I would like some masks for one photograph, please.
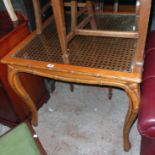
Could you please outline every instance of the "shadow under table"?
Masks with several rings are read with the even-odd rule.
[[[36,107],[34,105],[32,100],[27,92],[25,91],[20,82],[18,74],[21,72],[24,72],[63,81],[79,83],[90,84],[113,86],[116,87],[121,88],[128,94],[129,100],[129,107],[124,124],[123,134],[124,144],[124,148],[127,152],[130,148],[129,135],[130,129],[136,118],[139,106],[139,84],[141,81],[141,73],[133,71],[133,60],[135,55],[137,39],[116,38],[108,37],[100,37],[80,36],[76,36],[69,44],[69,64],[64,64],[62,59],[62,55],[58,37],[57,34],[55,24],[53,20],[49,20],[44,23],[44,29],[42,34],[38,35],[37,36],[36,31],[32,33],[23,41],[18,45],[3,59],[3,63],[7,63],[9,67],[9,81],[12,87],[25,101],[27,105],[30,109],[32,113],[32,121],[33,125],[37,125],[38,118],[37,113]]]

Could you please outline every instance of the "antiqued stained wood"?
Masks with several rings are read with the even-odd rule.
[[[36,31],[30,35],[7,55],[3,60],[3,62],[9,64],[9,79],[10,83],[16,92],[21,95],[29,107],[32,113],[32,123],[37,125],[37,112],[33,103],[29,95],[22,87],[18,77],[18,73],[24,72],[59,80],[78,83],[90,84],[107,85],[122,88],[127,94],[129,98],[129,106],[125,121],[123,130],[124,150],[129,151],[130,147],[129,133],[138,113],[140,96],[140,90],[139,85],[141,81],[142,71],[142,62],[149,16],[151,0],[140,0],[140,6],[135,11],[136,18],[135,18],[134,22],[123,23],[121,19],[121,23],[113,24],[112,29],[116,26],[117,29],[120,25],[124,25],[125,29],[121,28],[122,31],[115,29],[115,31],[105,30],[106,32],[102,32],[102,36],[98,37],[99,31],[96,32],[97,25],[90,0],[85,4],[88,11],[88,17],[84,18],[79,25],[76,18],[71,20],[71,32],[67,36],[66,30],[66,26],[64,18],[64,11],[63,0],[50,0],[53,7],[58,35],[58,38],[53,25],[48,26],[50,20],[45,23],[42,27],[45,28],[42,34],[38,36]],[[77,10],[71,10],[72,18],[78,17],[78,13]],[[90,19],[90,25],[93,30],[85,30]],[[71,3],[71,8],[73,5],[73,9],[77,9],[77,3]],[[88,36],[77,36],[78,32],[81,31],[85,34],[79,33],[81,35],[90,35]],[[118,14],[113,14],[116,18]],[[123,21],[127,21],[126,17]],[[90,37],[91,34],[95,37]]]

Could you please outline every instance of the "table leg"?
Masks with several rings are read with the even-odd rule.
[[[132,126],[137,116],[139,108],[140,97],[140,93],[138,84],[133,84],[129,86],[126,90],[128,94],[129,98],[129,106],[128,113],[127,113],[124,125],[123,133],[124,143],[124,149],[125,151],[129,151],[129,150],[131,146],[129,139],[129,133]]]
[[[68,63],[67,64],[69,63],[68,52],[67,40],[66,31],[65,21],[64,14],[64,7],[63,0],[51,0],[52,5],[50,6],[53,6],[53,11],[55,19],[57,30],[59,39],[62,52],[63,58],[64,63]]]
[[[37,126],[38,122],[38,115],[37,110],[33,101],[22,85],[20,81],[19,76],[20,71],[19,71],[12,67],[9,67],[8,72],[8,79],[10,84],[13,89],[18,95],[22,97],[22,98],[25,102],[26,104],[29,108],[32,114],[32,124],[35,126]]]

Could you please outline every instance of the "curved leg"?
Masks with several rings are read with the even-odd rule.
[[[140,95],[139,92],[139,88],[138,84],[133,84],[135,85],[129,86],[128,92],[127,92],[129,96],[129,107],[126,117],[124,125],[123,133],[124,145],[124,149],[125,151],[129,151],[129,150],[131,146],[129,139],[129,133],[132,126],[137,116],[139,107],[139,99]]]
[[[25,102],[28,107],[29,107],[32,114],[32,124],[35,126],[37,126],[38,122],[38,116],[37,111],[35,105],[33,101],[30,97],[28,93],[26,92],[21,83],[19,77],[19,71],[13,68],[9,67],[8,75],[8,79],[11,86],[16,93],[20,95]]]

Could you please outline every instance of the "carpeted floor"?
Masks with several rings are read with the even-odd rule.
[[[74,93],[70,92],[69,85],[63,83],[57,82],[55,92],[51,96],[49,102],[42,107],[39,111],[39,126],[35,128],[36,131],[39,136],[42,143],[48,154],[49,155],[138,155],[139,153],[140,137],[137,130],[135,123],[131,131],[130,137],[131,139],[132,147],[130,151],[126,153],[123,151],[123,147],[122,134],[124,118],[127,111],[128,105],[128,98],[124,91],[118,89],[114,89],[112,101],[108,99],[108,89],[105,87],[88,86],[80,85],[75,85]],[[0,126],[0,133],[5,132],[7,128],[3,126]]]

